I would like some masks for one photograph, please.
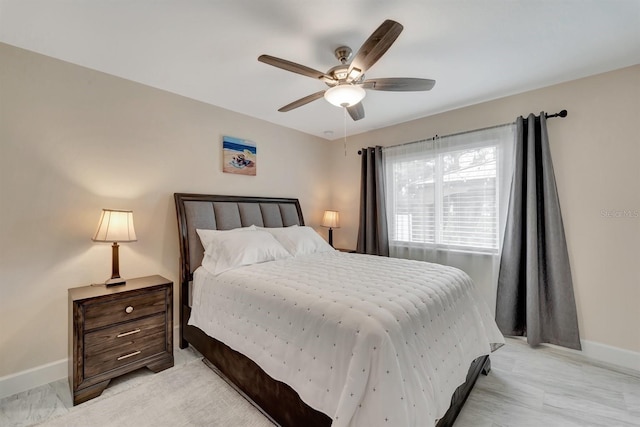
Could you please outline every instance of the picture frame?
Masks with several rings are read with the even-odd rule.
[[[252,141],[230,136],[223,136],[222,146],[223,152],[223,172],[233,174],[255,176],[257,171],[257,150],[256,143]]]

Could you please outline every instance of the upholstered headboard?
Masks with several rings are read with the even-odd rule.
[[[253,197],[175,193],[174,197],[176,205],[180,242],[181,268],[180,278],[183,285],[187,284],[192,278],[192,274],[200,265],[204,254],[204,250],[195,229],[211,229],[224,230],[253,225],[264,227],[282,227],[294,225],[304,225],[303,216],[298,199],[286,198]]]

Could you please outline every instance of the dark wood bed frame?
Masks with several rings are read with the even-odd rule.
[[[284,427],[329,427],[332,421],[330,417],[308,406],[290,386],[270,377],[253,361],[206,334],[198,328],[187,324],[190,314],[189,289],[195,269],[199,266],[202,259],[203,249],[195,231],[196,228],[215,229],[226,229],[255,224],[268,227],[287,226],[295,224],[304,225],[304,220],[298,199],[287,198],[249,197],[174,193],[176,206],[180,243],[180,328],[179,347],[184,348],[190,345],[200,352],[232,386],[253,403],[274,422]],[[437,422],[437,427],[452,426],[480,373],[488,374],[490,367],[489,355],[475,359],[468,372],[467,379],[454,393],[449,411]],[[270,218],[275,213],[280,212],[280,222]]]

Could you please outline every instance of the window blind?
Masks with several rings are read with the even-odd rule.
[[[389,147],[385,149],[387,204],[390,240],[394,244],[441,246],[463,250],[496,252],[499,247],[500,176],[501,146],[505,141],[496,139],[494,135],[477,131],[464,134],[462,138],[455,138],[448,140],[425,141],[407,146]],[[507,139],[512,135],[506,134]]]

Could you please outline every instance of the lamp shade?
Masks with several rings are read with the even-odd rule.
[[[132,211],[122,210],[103,209],[99,222],[97,230],[92,240],[98,242],[132,242],[137,241],[134,227]]]
[[[338,228],[340,227],[339,222],[339,212],[331,210],[326,210],[324,213],[321,226],[331,228]]]
[[[333,87],[325,91],[324,96],[327,101],[336,106],[341,107],[350,107],[360,102],[365,97],[366,93],[362,87],[349,84],[342,84]]]

